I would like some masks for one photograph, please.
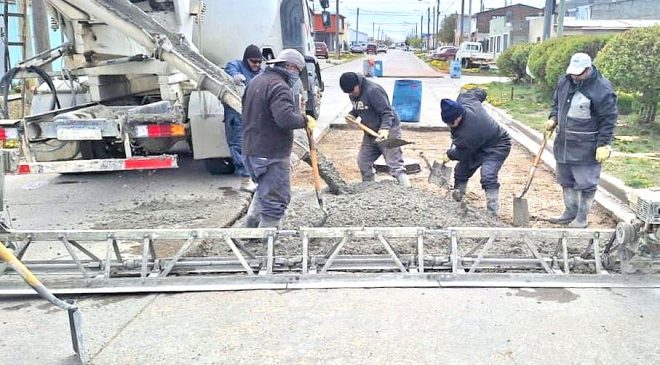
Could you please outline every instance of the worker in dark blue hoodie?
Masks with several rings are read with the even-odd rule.
[[[227,105],[224,105],[225,109],[225,116],[224,121],[226,138],[232,158],[235,174],[242,177],[241,185],[241,189],[250,192],[254,192],[256,185],[251,179],[244,165],[242,156],[243,134],[243,124],[240,111],[236,111]],[[262,54],[260,48],[254,45],[249,45],[245,50],[242,60],[235,60],[231,61],[226,65],[225,70],[233,79],[234,83],[239,86],[245,86],[256,76],[262,72]]]
[[[465,194],[468,181],[480,166],[481,168],[481,184],[486,194],[488,211],[495,216],[499,214],[499,187],[498,174],[511,149],[511,140],[509,135],[487,112],[481,104],[486,98],[486,92],[481,89],[474,89],[460,94],[456,101],[449,99],[441,99],[441,112],[442,120],[450,127],[452,142],[452,146],[441,158],[445,163],[454,160],[458,161],[454,171],[454,188],[451,196],[457,201],[461,201]]]

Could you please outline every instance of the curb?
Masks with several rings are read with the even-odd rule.
[[[629,207],[630,202],[629,199],[632,189],[624,185],[621,180],[605,173],[601,173],[596,201],[614,217],[618,220],[627,222],[636,217],[634,213]],[[484,107],[494,119],[502,125],[516,142],[528,151],[533,154],[537,153],[543,139],[543,135],[529,127],[516,120],[506,112],[493,106],[487,102],[483,102]],[[556,172],[555,165],[556,163],[552,154],[544,154],[541,160],[551,171]],[[552,153],[552,144],[548,143],[545,150]]]

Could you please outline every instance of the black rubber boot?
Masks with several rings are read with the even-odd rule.
[[[455,184],[454,188],[451,193],[452,198],[456,201],[458,202],[462,201],[465,195],[467,184],[467,182],[459,182]]]
[[[588,225],[588,215],[591,208],[593,204],[596,192],[594,191],[585,192],[584,190],[579,192],[580,197],[578,205],[577,214],[574,220],[567,225],[571,228],[586,228]]]
[[[243,228],[257,228],[260,222],[261,204],[260,204],[258,196],[254,194],[251,201],[246,214],[246,218],[243,224]]]
[[[366,175],[362,174],[362,182],[371,182],[375,181],[375,176],[373,173],[369,175]]]
[[[258,227],[261,228],[275,228],[280,229],[281,227],[281,219],[275,219],[268,217],[262,217],[260,222],[259,223]]]
[[[559,216],[548,219],[549,222],[556,224],[567,224],[571,222],[576,217],[578,209],[579,197],[579,192],[572,188],[567,187],[563,187],[563,197],[565,205],[565,211]]]
[[[485,191],[487,200],[487,208],[488,212],[495,216],[498,216],[500,206],[499,201],[499,189],[489,189]]]

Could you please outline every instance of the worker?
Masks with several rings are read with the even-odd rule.
[[[290,158],[293,142],[293,130],[307,127],[313,131],[316,124],[315,118],[295,111],[292,86],[298,81],[306,63],[301,53],[293,49],[283,49],[275,59],[266,62],[274,66],[268,68],[249,83],[243,97],[244,144],[243,149],[245,167],[252,179],[257,182],[257,189],[249,208],[245,223],[245,227],[273,227],[280,228],[282,219],[290,201]]]
[[[572,228],[585,228],[588,224],[588,214],[593,204],[603,162],[610,157],[613,134],[618,115],[616,102],[617,98],[609,81],[601,75],[592,63],[591,57],[584,53],[577,53],[572,56],[565,75],[559,80],[555,90],[552,109],[545,124],[546,138],[550,138],[553,132],[557,128],[553,151],[556,162],[556,177],[563,190],[563,197],[565,209],[562,215],[549,219],[552,223],[567,224]]]
[[[454,200],[461,202],[464,198],[468,181],[480,166],[481,168],[481,186],[485,191],[487,202],[486,207],[489,212],[496,217],[499,213],[499,187],[498,174],[511,149],[511,139],[509,135],[487,112],[481,104],[486,98],[486,92],[481,89],[472,89],[459,95],[456,101],[449,99],[441,99],[441,118],[450,127],[452,146],[441,158],[444,164],[454,159],[458,161],[454,171],[454,187],[451,194]]]
[[[256,189],[256,185],[252,180],[247,172],[243,163],[242,153],[243,135],[243,126],[240,112],[233,109],[226,104],[224,105],[225,113],[224,123],[226,139],[229,147],[234,167],[234,173],[241,177],[241,189],[252,193]],[[262,72],[261,68],[263,57],[260,49],[255,45],[250,45],[245,48],[242,60],[234,60],[229,62],[225,68],[226,73],[232,76],[233,82],[238,86],[245,86],[256,76]]]
[[[375,181],[375,177],[373,167],[373,163],[382,155],[389,169],[390,175],[397,179],[398,183],[405,187],[410,187],[410,182],[405,170],[402,151],[400,147],[392,148],[383,148],[376,143],[382,139],[402,137],[399,117],[390,104],[388,95],[381,86],[367,79],[363,75],[352,72],[346,72],[340,76],[340,86],[343,91],[348,94],[353,107],[351,112],[346,117],[348,123],[356,117],[361,117],[361,122],[367,127],[378,133],[379,139],[364,132],[361,146],[358,155],[357,162],[363,182]]]

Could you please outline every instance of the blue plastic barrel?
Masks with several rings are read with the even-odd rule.
[[[383,77],[383,61],[381,60],[377,60],[375,61],[374,72],[374,76],[379,77]]]
[[[455,78],[460,79],[461,77],[461,61],[459,60],[452,60],[450,64],[450,78]]]
[[[422,90],[422,82],[419,80],[405,80],[396,80],[395,83],[393,95],[393,106],[400,118],[402,122],[420,122]]]

